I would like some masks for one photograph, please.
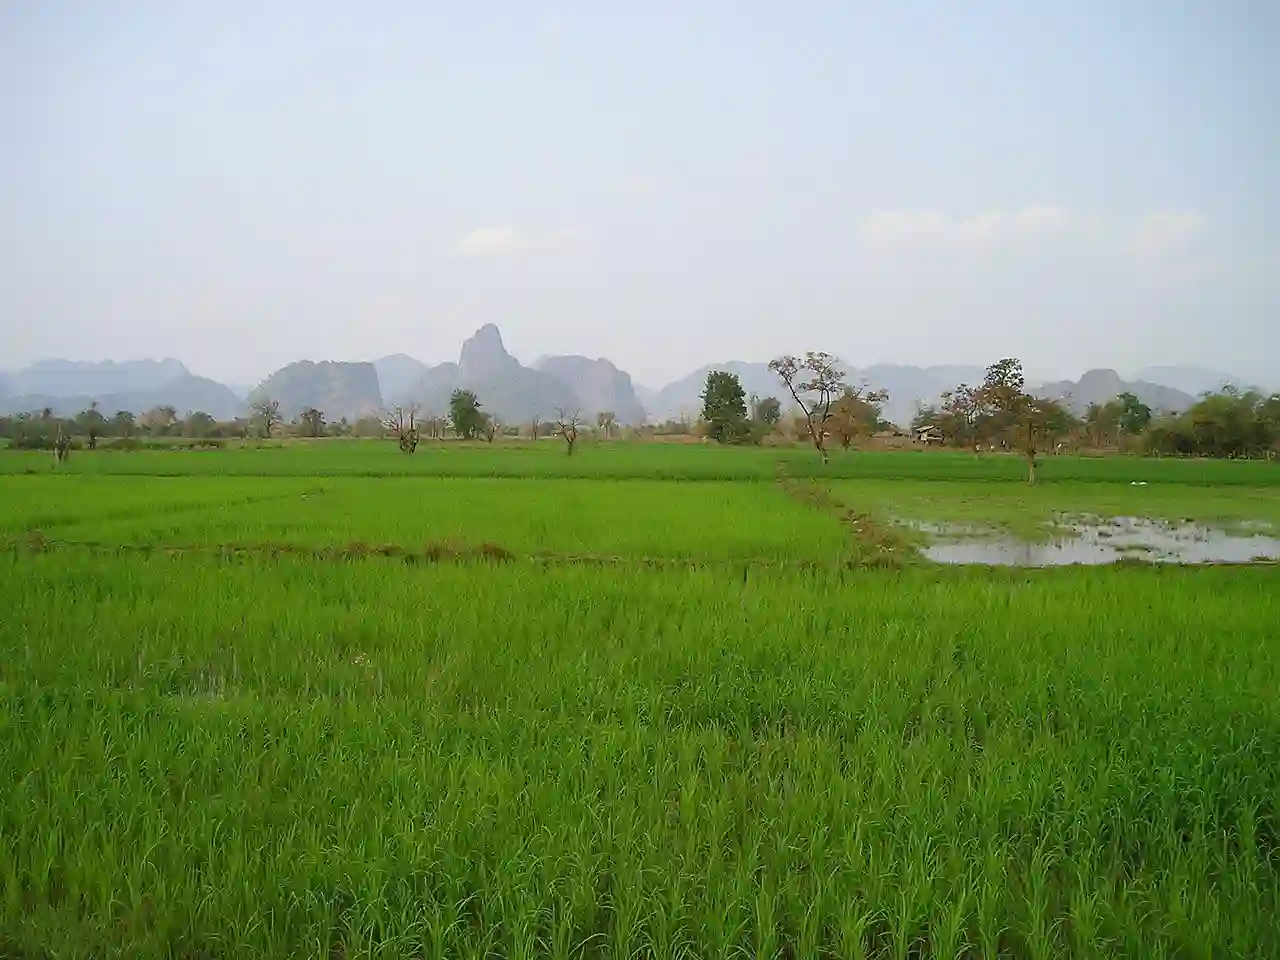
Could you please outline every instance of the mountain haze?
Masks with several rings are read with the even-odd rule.
[[[408,355],[401,353],[383,357],[373,362],[377,375],[381,395],[385,403],[396,404],[407,402],[429,369],[428,365]]]
[[[1188,409],[1194,402],[1194,397],[1182,391],[1141,380],[1124,381],[1115,370],[1107,369],[1095,369],[1087,372],[1077,381],[1061,381],[1042,384],[1030,390],[1034,395],[1048,399],[1061,400],[1075,413],[1083,414],[1091,404],[1104,404],[1122,393],[1131,393],[1157,413],[1164,412],[1176,413]]]
[[[159,406],[172,406],[181,418],[194,411],[202,411],[220,420],[234,419],[245,411],[245,403],[224,385],[215,381],[186,373],[150,389],[111,393],[76,393],[58,396],[47,394],[27,394],[0,396],[0,412],[13,414],[50,408],[57,416],[72,416],[96,402],[100,411],[108,417],[121,409],[138,414]]]
[[[626,425],[638,425],[644,423],[646,418],[645,410],[638,399],[630,376],[604,358],[594,359],[576,355],[542,357],[535,364],[535,368],[555,377],[570,388],[578,398],[579,413],[591,421],[598,413],[609,411],[614,414],[618,423]]]
[[[1169,387],[1195,397],[1207,392],[1216,392],[1229,385],[1241,388],[1255,385],[1224,371],[1186,365],[1147,366],[1137,371],[1135,379]],[[1271,387],[1280,387],[1280,382],[1273,384],[1259,384],[1264,389]]]
[[[788,405],[785,388],[765,362],[752,362],[732,360],[721,363],[706,365],[652,392],[645,408],[651,422],[672,419],[696,420],[702,409],[701,395],[704,389],[708,372],[723,371],[737,375],[747,396],[755,394],[761,397],[774,396],[783,401],[784,410]]]
[[[382,405],[378,374],[372,362],[298,361],[276,371],[250,394],[250,403],[266,398],[279,402],[282,415],[289,420],[296,418],[304,409],[315,408],[323,412],[327,418],[334,420],[341,418],[355,419],[378,411]]]
[[[924,368],[906,365],[882,364],[861,368],[841,367],[847,371],[846,382],[855,386],[864,384],[870,388],[888,390],[890,396],[881,411],[885,419],[901,425],[907,425],[915,414],[918,404],[935,404],[944,392],[963,382],[980,382],[985,372],[982,367],[953,365]],[[651,394],[646,406],[650,419],[658,421],[679,417],[696,418],[701,410],[701,395],[708,373],[717,369],[738,375],[746,394],[779,398],[784,410],[794,405],[784,384],[764,363],[729,361],[721,364],[705,366]]]
[[[427,413],[446,415],[452,391],[463,386],[476,392],[483,408],[507,423],[522,423],[536,415],[548,419],[560,408],[592,421],[597,413],[610,409],[623,425],[699,416],[707,373],[718,369],[738,375],[748,396],[777,397],[786,409],[793,406],[785,387],[764,362],[733,360],[703,366],[655,390],[636,383],[610,359],[571,355],[543,356],[527,367],[507,351],[498,327],[486,323],[461,345],[458,361],[429,365],[406,353],[394,354],[370,362],[302,361],[283,366],[251,393],[279,400],[287,418],[312,405],[332,419],[368,414],[388,404],[416,402]],[[107,414],[123,408],[137,413],[167,404],[182,414],[199,409],[225,420],[246,412],[245,393],[191,374],[179,360],[169,359],[92,363],[51,358],[14,372],[0,372],[0,412],[23,412],[51,407],[60,414],[72,414],[96,401]],[[1195,366],[1148,367],[1143,376],[1127,381],[1110,369],[1091,370],[1079,379],[1031,385],[1032,392],[1045,397],[1066,398],[1080,413],[1091,403],[1103,403],[1122,392],[1132,392],[1155,410],[1185,410],[1199,393],[1230,383],[1244,385],[1240,377]],[[979,384],[985,368],[960,364],[929,366],[878,364],[859,368],[846,364],[847,382],[889,391],[882,415],[901,426],[909,423],[919,405],[937,404],[943,392],[963,383]]]
[[[40,361],[22,370],[6,375],[7,392],[14,395],[47,395],[55,397],[90,396],[148,392],[184,376],[190,376],[189,370],[178,359],[166,358],[161,360],[110,361],[92,362],[52,359]]]

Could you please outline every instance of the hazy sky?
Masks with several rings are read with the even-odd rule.
[[[249,382],[294,359],[366,359],[401,351],[431,362],[456,358],[462,338],[494,321],[517,357],[569,352],[608,356],[643,382],[659,384],[708,361],[826,348],[857,364],[979,362],[1017,354],[1035,375],[1077,375],[1087,367],[1191,362],[1280,383],[1280,3],[1264,0],[957,3],[725,2],[189,2],[10,0],[0,4],[0,369],[51,356],[88,359],[175,355],[200,374]]]

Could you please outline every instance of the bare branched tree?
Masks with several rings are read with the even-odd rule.
[[[567,454],[571,457],[578,437],[579,428],[581,424],[581,418],[577,412],[567,413],[562,409],[558,409],[556,422],[557,428],[567,445]]]
[[[420,433],[418,419],[419,408],[417,404],[396,405],[382,415],[382,426],[398,443],[399,448],[403,453],[413,454],[420,440]]]
[[[885,391],[871,391],[864,384],[854,389],[844,382],[845,374],[838,367],[836,358],[829,353],[809,351],[802,358],[789,355],[780,357],[770,362],[769,367],[782,381],[793,399],[803,413],[808,434],[823,463],[827,463],[829,458],[825,442],[828,421],[832,418],[832,405],[843,396],[873,404],[882,402],[888,397]]]
[[[485,417],[481,430],[482,434],[488,443],[493,443],[496,437],[501,434],[503,427],[495,415],[490,414]]]
[[[264,396],[251,404],[252,419],[257,425],[263,437],[268,439],[272,434],[273,428],[284,421],[279,402]],[[173,423],[172,407],[162,407],[157,409],[160,413],[164,414],[169,423]]]
[[[59,422],[57,429],[56,438],[54,444],[55,457],[57,462],[61,463],[69,459],[71,448],[71,436],[65,432],[61,422]]]

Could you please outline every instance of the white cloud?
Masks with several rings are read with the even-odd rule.
[[[482,227],[471,230],[460,239],[454,249],[461,254],[475,256],[505,256],[530,252],[562,249],[573,243],[580,235],[581,231],[575,227],[564,227],[544,232],[529,232],[512,224],[494,227]]]
[[[875,246],[888,247],[926,245],[972,247],[1020,236],[1061,232],[1077,223],[1063,208],[1049,204],[1037,204],[1010,211],[996,210],[983,212],[967,217],[956,217],[937,211],[891,211],[874,214],[863,221],[862,230],[864,238]]]

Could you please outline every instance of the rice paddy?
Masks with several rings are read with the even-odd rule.
[[[1280,568],[1273,565],[1022,569],[947,568],[926,562],[894,518],[992,523],[1029,531],[1058,511],[1241,524],[1280,521],[1276,464],[1050,458],[1029,491],[1016,458],[946,454],[847,454],[824,469],[801,451],[606,444],[565,457],[556,444],[434,447],[404,458],[389,445],[353,442],[205,452],[77,453],[61,474],[27,453],[0,454],[0,957],[78,957],[1275,957],[1280,949]]]

